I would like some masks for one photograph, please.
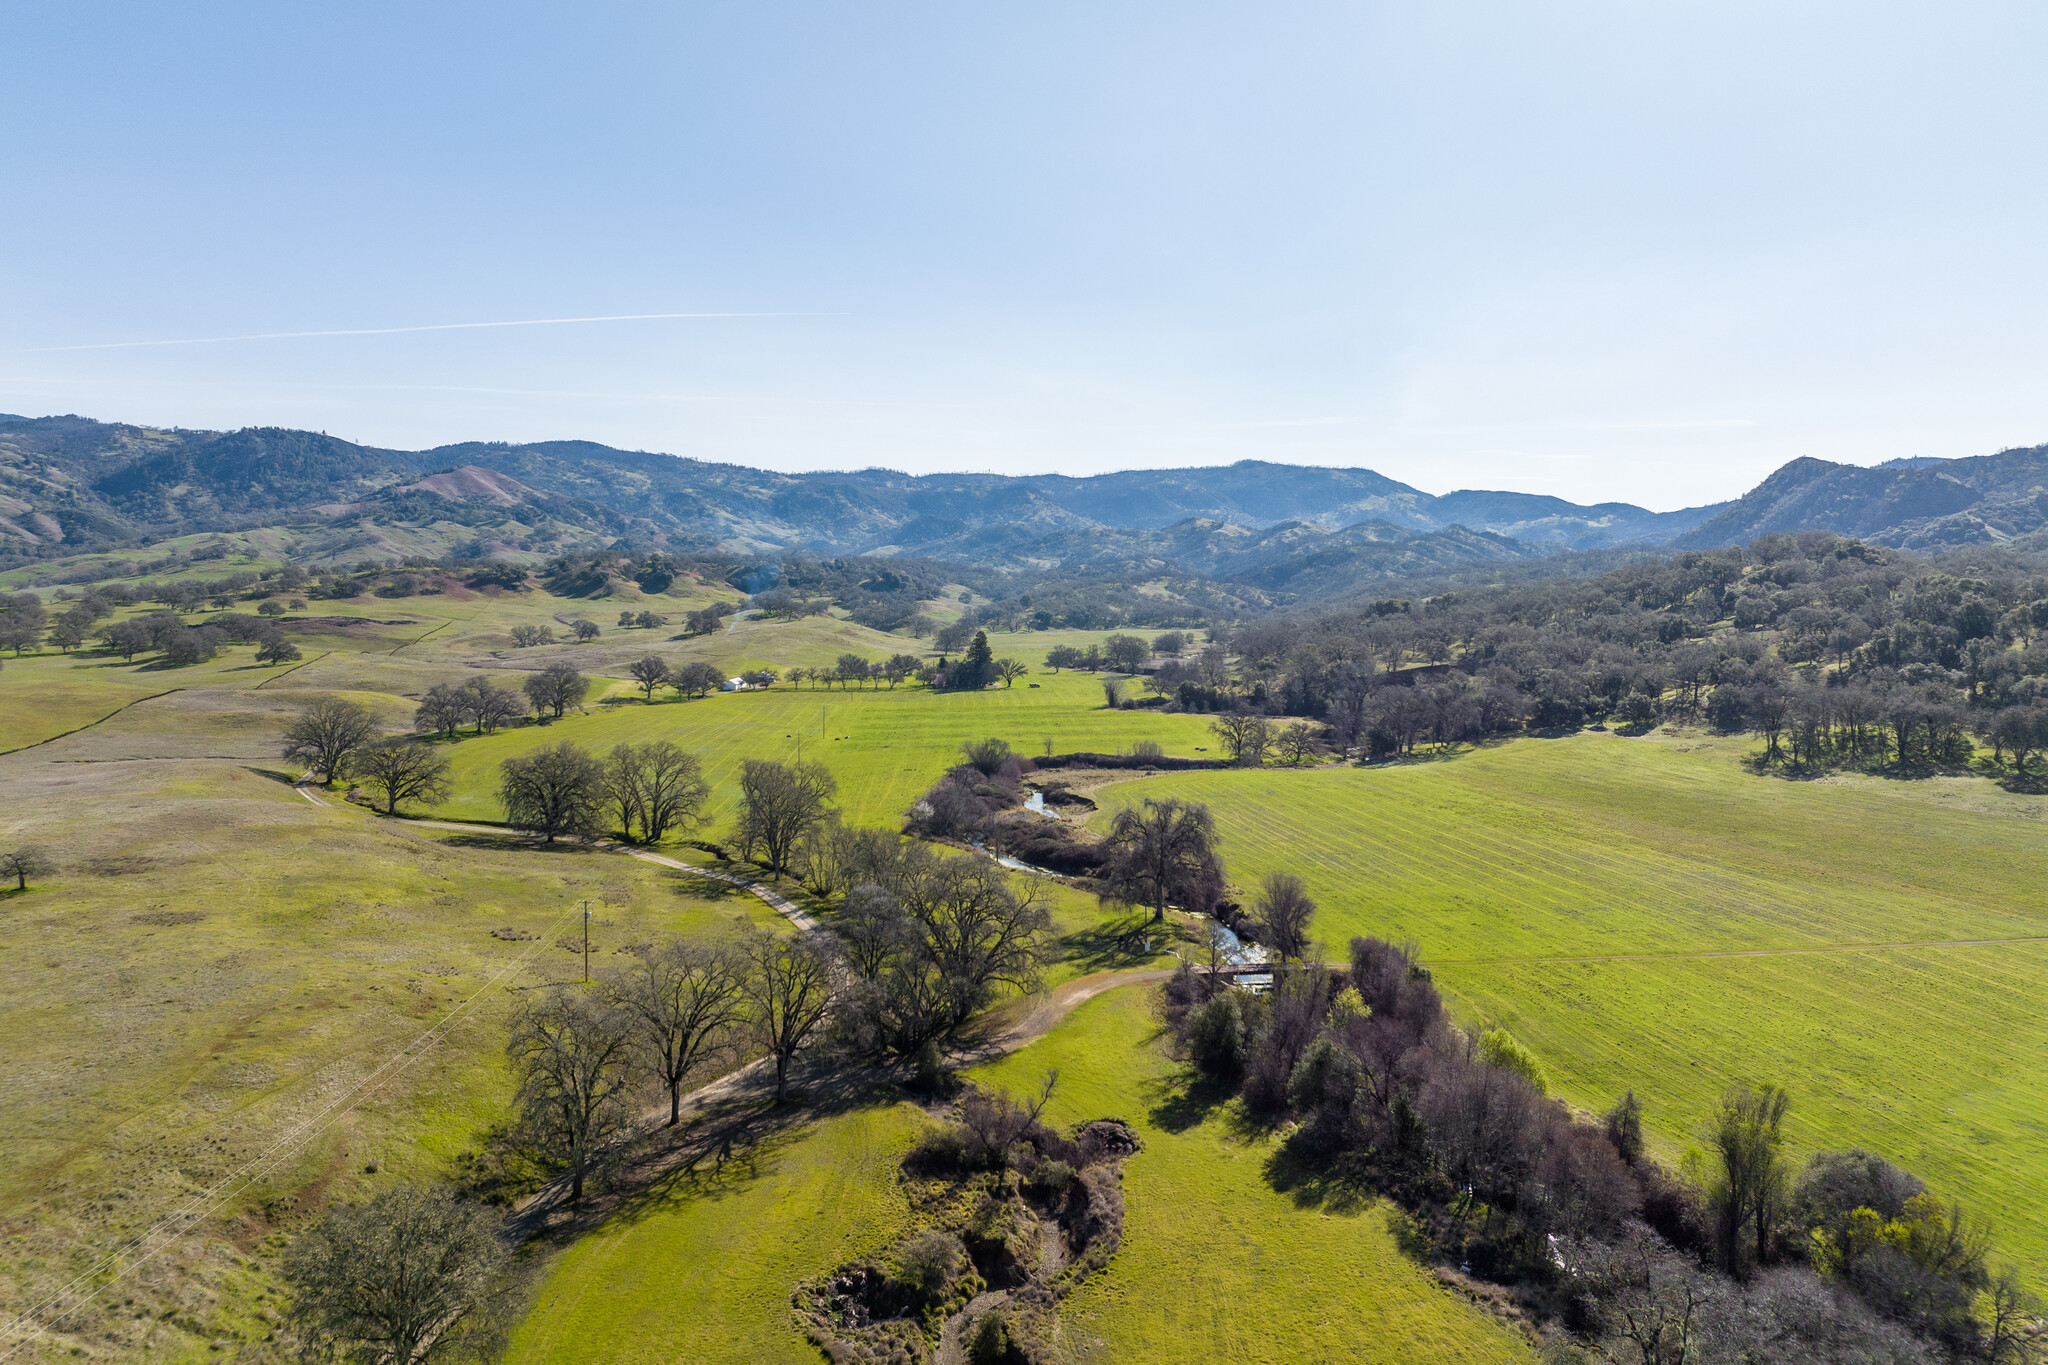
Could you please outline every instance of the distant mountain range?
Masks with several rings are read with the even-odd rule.
[[[2048,525],[2048,446],[1959,461],[1911,460],[1870,468],[1796,459],[1737,501],[1659,514],[1624,502],[1588,506],[1530,493],[1464,490],[1436,497],[1374,472],[1243,461],[1226,467],[1126,471],[1094,476],[955,474],[913,476],[886,470],[787,474],[582,442],[468,443],[415,452],[364,447],[319,433],[270,427],[211,433],[104,423],[78,417],[0,417],[0,551],[35,558],[196,531],[290,527],[312,556],[374,551],[539,554],[620,540],[751,553],[893,554],[1040,567],[1146,569],[1239,581],[1278,592],[1322,594],[1378,578],[1627,545],[1695,548],[1741,542],[1766,531],[1829,530],[1914,549],[2008,540]]]

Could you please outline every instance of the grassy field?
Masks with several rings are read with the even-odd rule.
[[[444,811],[454,816],[503,818],[496,794],[497,766],[505,757],[566,739],[601,753],[618,743],[668,739],[700,755],[717,790],[712,808],[717,822],[726,821],[743,758],[795,759],[801,737],[803,759],[823,761],[840,782],[839,801],[852,823],[897,825],[912,802],[955,762],[963,739],[995,735],[1026,754],[1042,752],[1048,738],[1059,751],[1123,748],[1138,739],[1156,739],[1167,753],[1190,755],[1214,741],[1203,717],[1106,709],[1094,674],[1044,676],[1036,689],[1023,684],[973,693],[936,693],[912,686],[858,690],[778,687],[767,692],[722,694],[695,700],[623,703],[551,724],[462,739],[449,747],[457,790]]]
[[[1500,1021],[1530,1044],[1569,1099],[1599,1109],[1630,1085],[1643,1097],[1657,1147],[1672,1158],[1693,1142],[1719,1090],[1732,1079],[1782,1082],[1795,1095],[1789,1131],[1799,1151],[1861,1143],[1903,1162],[1995,1222],[2001,1245],[2039,1280],[2048,1270],[2048,1033],[2035,1003],[2048,985],[2048,801],[2009,794],[1976,777],[1898,783],[1853,776],[1801,783],[1752,775],[1742,742],[1591,735],[1523,741],[1443,760],[1381,769],[1189,773],[1120,784],[1099,794],[1105,814],[1142,795],[1177,795],[1210,803],[1233,881],[1246,888],[1274,869],[1302,874],[1321,907],[1315,927],[1335,958],[1353,933],[1416,940],[1465,1022]]]
[[[721,1174],[656,1208],[616,1221],[571,1247],[550,1265],[505,1357],[508,1362],[630,1362],[674,1360],[712,1365],[813,1365],[823,1357],[794,1327],[789,1296],[799,1282],[889,1244],[908,1226],[910,1214],[896,1178],[898,1160],[925,1118],[910,1104],[862,1109],[823,1120],[784,1141],[738,1153]]]
[[[792,622],[737,621],[716,635],[674,641],[672,631],[616,629],[618,610],[648,607],[674,617],[718,595],[687,581],[665,596],[585,602],[525,592],[315,602],[285,619],[306,657],[299,665],[258,669],[246,644],[184,669],[56,650],[6,658],[0,676],[7,754],[0,756],[0,838],[48,847],[60,869],[8,903],[18,976],[0,1002],[0,1136],[11,1157],[0,1177],[0,1309],[18,1310],[265,1150],[531,951],[426,1057],[392,1077],[207,1224],[116,1285],[116,1293],[19,1358],[220,1359],[219,1349],[264,1357],[277,1309],[272,1257],[284,1235],[333,1197],[353,1197],[387,1179],[440,1174],[504,1114],[503,1019],[519,991],[579,972],[576,902],[592,899],[596,965],[666,933],[717,929],[735,916],[780,927],[760,901],[614,854],[533,850],[312,805],[293,792],[277,751],[282,726],[309,695],[346,694],[401,731],[425,688],[499,669],[506,685],[559,658],[622,691],[625,665],[645,652],[736,667],[827,663],[849,649],[877,658],[918,645],[828,617]],[[741,757],[793,749],[781,739],[821,707],[843,739],[822,741],[855,817],[888,822],[951,761],[959,739],[997,727],[1024,749],[1057,732],[1116,747],[1138,737],[1185,740],[1148,713],[1103,713],[1093,679],[1065,677],[1054,687],[956,697],[810,690],[598,708],[555,726],[451,746],[486,793],[489,762],[525,743],[571,737],[598,746],[659,733],[706,751],[713,776],[725,782]],[[1050,979],[1160,961],[1161,938],[1129,934],[1090,897],[1046,884],[1062,945]],[[512,625],[597,620],[597,642],[514,650]],[[442,812],[498,814],[488,800]],[[211,562],[179,576],[252,567]]]
[[[1364,1364],[1532,1361],[1535,1355],[1521,1335],[1452,1292],[1399,1249],[1400,1213],[1387,1203],[1337,1207],[1279,1191],[1268,1173],[1278,1145],[1273,1133],[1248,1125],[1237,1103],[1207,1107],[1188,1091],[1188,1074],[1163,1054],[1144,990],[1125,987],[1090,1000],[1047,1036],[974,1074],[975,1079],[1021,1092],[1033,1089],[1048,1068],[1059,1069],[1059,1085],[1046,1117],[1057,1125],[1114,1115],[1134,1124],[1146,1146],[1125,1164],[1126,1223],[1123,1248],[1107,1270],[1077,1290],[1062,1312],[1071,1351],[1078,1362],[1191,1365],[1220,1360],[1249,1362],[1352,1361]]]
[[[0,1005],[6,1105],[0,1108],[0,1218],[11,1231],[0,1261],[0,1303],[23,1305],[268,1148],[281,1133],[332,1103],[406,1044],[530,953],[430,1054],[361,1097],[361,1103],[223,1210],[222,1222],[120,1283],[116,1309],[86,1314],[83,1333],[45,1343],[52,1358],[77,1345],[121,1359],[204,1355],[208,1341],[257,1342],[269,1333],[268,1275],[248,1256],[325,1201],[392,1177],[439,1173],[503,1114],[502,1022],[518,991],[580,972],[577,900],[592,899],[596,966],[631,943],[721,926],[734,917],[781,923],[752,897],[712,896],[713,884],[605,853],[541,855],[499,843],[425,831],[307,804],[270,764],[259,694],[186,692],[137,704],[109,725],[0,762],[9,795],[8,832],[62,851],[62,869],[24,895],[6,894],[17,972]]]
[[[1108,1270],[1077,1292],[1065,1320],[1076,1360],[1155,1365],[1206,1361],[1515,1362],[1533,1358],[1519,1335],[1451,1293],[1399,1251],[1387,1207],[1332,1210],[1297,1203],[1264,1179],[1273,1139],[1245,1129],[1233,1108],[1202,1112],[1186,1104],[1177,1071],[1158,1050],[1144,993],[1129,987],[1091,1000],[1045,1037],[976,1076],[1022,1089],[1053,1065],[1062,1070],[1052,1115],[1060,1123],[1107,1115],[1125,1116],[1147,1144],[1126,1166],[1127,1219],[1124,1249]],[[798,1281],[887,1244],[908,1226],[895,1166],[924,1117],[908,1103],[838,1114],[737,1165],[739,1171],[585,1238],[551,1264],[506,1359],[519,1365],[676,1359],[715,1365],[817,1361],[818,1357],[792,1326],[788,1295]]]

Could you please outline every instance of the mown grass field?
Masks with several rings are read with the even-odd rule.
[[[1564,740],[1525,740],[1444,760],[1378,769],[1184,773],[1116,785],[1099,794],[1106,817],[1120,802],[1167,793],[1210,803],[1233,882],[1249,890],[1270,870],[1302,874],[1321,907],[1315,926],[1333,959],[1358,932],[1417,942],[1463,1020],[1503,1022],[1534,1048],[1566,1097],[1598,1109],[1633,1085],[1662,1154],[1673,1159],[1694,1141],[1718,1092],[1731,1080],[1781,1082],[1795,1095],[1789,1131],[1799,1151],[1862,1144],[1903,1162],[1996,1223],[2001,1246],[2039,1279],[2048,1268],[2048,1033],[2036,1004],[2048,986],[2048,801],[2005,793],[1980,779],[1787,781],[1750,772],[1742,742],[1588,734]]]
[[[937,693],[915,687],[851,689],[782,686],[760,693],[721,694],[694,700],[620,703],[542,727],[529,727],[455,741],[447,751],[454,765],[455,794],[443,810],[454,817],[503,818],[496,791],[498,765],[506,757],[567,739],[599,753],[617,744],[666,739],[700,755],[716,790],[711,809],[716,825],[729,816],[742,760],[752,758],[795,759],[802,739],[802,757],[824,762],[839,782],[839,801],[850,823],[896,826],[914,800],[956,762],[962,740],[999,736],[1024,754],[1040,753],[1049,738],[1058,751],[1126,748],[1137,739],[1155,739],[1167,753],[1193,756],[1198,746],[1214,745],[1204,717],[1106,709],[1095,675],[1068,673],[974,693]]]
[[[1515,1362],[1533,1358],[1520,1336],[1451,1293],[1400,1252],[1385,1205],[1341,1211],[1305,1206],[1271,1188],[1263,1170],[1275,1141],[1243,1127],[1233,1108],[1201,1112],[1184,1104],[1178,1071],[1159,1051],[1144,991],[1125,987],[1085,1003],[1048,1035],[974,1077],[1018,1089],[1035,1085],[1046,1066],[1059,1066],[1062,1080],[1049,1117],[1060,1123],[1116,1114],[1138,1126],[1147,1147],[1126,1164],[1126,1242],[1117,1259],[1070,1301],[1066,1330],[1077,1361],[1161,1365],[1214,1361]],[[927,1117],[901,1103],[831,1116],[736,1165],[738,1174],[711,1181],[583,1240],[550,1265],[506,1358],[515,1365],[677,1359],[714,1365],[816,1361],[819,1357],[792,1326],[788,1295],[797,1282],[890,1243],[910,1225],[895,1164]]]

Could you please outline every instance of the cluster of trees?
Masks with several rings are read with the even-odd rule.
[[[524,711],[516,692],[498,686],[486,676],[478,675],[457,684],[436,684],[430,687],[415,712],[414,727],[416,731],[453,739],[462,725],[471,725],[478,735],[491,733],[518,718]]]
[[[707,607],[686,613],[683,633],[686,637],[716,633],[720,628],[720,623],[724,617],[735,613],[736,609],[731,603],[719,602]]]
[[[0,648],[12,648],[17,655],[38,647],[45,639],[66,652],[79,647],[96,633],[104,647],[131,662],[139,653],[160,652],[167,665],[181,666],[214,658],[225,643],[255,643],[258,663],[271,664],[297,660],[302,656],[269,616],[226,612],[203,624],[189,626],[175,609],[166,608],[101,626],[104,619],[133,596],[116,587],[110,591],[93,590],[53,617],[37,594],[0,594]]]
[[[725,940],[675,938],[643,952],[587,989],[561,984],[528,996],[514,1016],[506,1048],[517,1085],[517,1118],[509,1146],[514,1154],[568,1180],[572,1204],[621,1154],[645,1099],[665,1091],[671,1126],[679,1122],[684,1088],[753,1054],[773,1057],[783,1078],[790,1058],[817,1038],[827,1024],[835,971],[828,949],[813,936],[783,937],[751,930]],[[444,1187],[403,1184],[364,1203],[335,1206],[290,1246],[282,1268],[291,1292],[290,1326],[309,1353],[352,1360],[417,1362],[460,1353],[496,1304],[508,1251],[495,1212]]]
[[[564,837],[594,837],[608,832],[630,841],[652,843],[701,823],[710,791],[697,757],[664,740],[641,745],[619,744],[601,758],[568,741],[504,759],[500,766],[499,795],[511,825],[541,834],[550,843]]]
[[[965,650],[958,659],[949,663],[943,653],[936,667],[921,675],[931,686],[948,690],[980,690],[999,680],[1007,687],[1029,671],[1027,667],[1013,658],[995,658],[984,631],[976,630],[966,644]]]
[[[1065,669],[1096,672],[1107,671],[1135,675],[1141,672],[1154,652],[1177,654],[1185,647],[1186,636],[1179,631],[1161,635],[1150,648],[1139,636],[1121,633],[1111,634],[1099,645],[1091,644],[1085,651],[1073,646],[1057,646],[1047,652],[1045,665],[1056,672]],[[1172,650],[1158,649],[1161,642],[1174,645]]]
[[[1974,549],[1931,560],[1822,533],[1760,537],[1748,547],[1641,562],[1591,578],[1471,588],[1418,600],[1387,600],[1255,620],[1228,632],[1238,667],[1223,684],[1212,675],[1173,682],[1192,710],[1206,701],[1325,721],[1334,744],[1380,754],[1529,728],[1567,727],[1597,720],[1635,726],[1678,715],[1766,735],[1769,753],[1804,763],[1952,763],[1968,755],[1972,731],[1989,740],[2003,711],[2018,708],[2027,722],[2007,722],[1999,761],[2018,738],[2023,762],[2048,692],[2048,563],[2011,550]]]
[[[306,704],[285,731],[283,757],[302,764],[324,781],[353,777],[381,793],[384,812],[395,815],[398,804],[415,801],[434,805],[446,799],[450,789],[448,760],[436,751],[402,737],[384,738],[371,713],[358,703],[342,698],[323,697]]]
[[[519,648],[535,647],[554,643],[556,638],[552,628],[546,625],[522,624],[512,627],[510,634],[515,646]],[[602,633],[595,622],[579,618],[566,623],[566,628],[573,639],[580,643],[596,639]]]
[[[898,653],[885,660],[872,661],[853,653],[839,655],[834,665],[811,668],[798,667],[788,671],[788,680],[798,685],[808,682],[818,686],[838,685],[843,689],[849,682],[858,686],[871,681],[878,686],[885,682],[893,689],[906,679],[919,676],[923,668],[922,660],[916,654]]]
[[[1701,1185],[1670,1175],[1644,1156],[1640,1106],[1631,1092],[1600,1122],[1583,1122],[1546,1094],[1542,1066],[1504,1029],[1468,1035],[1451,1024],[1430,978],[1411,950],[1363,937],[1352,941],[1348,973],[1335,974],[1318,964],[1282,971],[1270,997],[1247,995],[1185,965],[1164,988],[1163,1012],[1192,1064],[1262,1112],[1294,1118],[1293,1157],[1401,1199],[1437,1252],[1522,1291],[1526,1299],[1584,1336],[1652,1365],[1700,1360],[2020,1360],[2018,1285],[1989,1273],[1986,1236],[1960,1209],[1932,1198],[1912,1176],[1865,1152],[1822,1154],[1796,1175],[1783,1153],[1784,1091],[1732,1086],[1706,1134],[1710,1169]],[[1268,886],[1273,905],[1295,902],[1294,889]]]
[[[621,611],[617,623],[619,629],[656,629],[665,627],[669,622],[666,617],[649,610],[633,611],[629,609]]]
[[[1050,912],[1033,890],[1019,896],[1002,867],[984,858],[942,855],[924,843],[906,842],[887,830],[845,828],[834,821],[815,827],[799,848],[796,866],[816,895],[839,898],[833,919],[848,970],[838,1027],[841,1040],[862,1054],[909,1061],[928,1080],[939,1074],[943,1051],[1007,987],[1026,993],[1037,988],[1054,939]]]
[[[720,689],[725,681],[725,675],[717,666],[705,661],[693,661],[672,667],[658,656],[649,654],[629,665],[629,674],[642,689],[650,703],[655,688],[665,685],[674,689],[678,697],[700,697]],[[751,686],[770,686],[778,677],[773,670],[759,670],[743,675],[743,680]]]

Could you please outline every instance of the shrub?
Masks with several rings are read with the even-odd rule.
[[[911,1236],[897,1251],[894,1278],[906,1296],[920,1305],[943,1299],[949,1286],[968,1266],[968,1256],[960,1238],[952,1233],[928,1230]]]
[[[1203,1072],[1216,1077],[1233,1077],[1241,1073],[1245,1063],[1246,1041],[1242,1012],[1235,992],[1225,990],[1191,1012],[1187,1032],[1187,1045],[1190,1058]]]
[[[1539,1094],[1547,1093],[1547,1078],[1539,1061],[1531,1051],[1504,1028],[1487,1029],[1482,1035],[1479,1050],[1481,1059],[1487,1064],[1520,1076]]]
[[[905,1158],[905,1166],[916,1172],[934,1175],[954,1174],[970,1167],[970,1138],[965,1129],[958,1124],[948,1123],[926,1129],[912,1146]]]
[[[1079,1177],[1073,1167],[1063,1160],[1048,1159],[1038,1163],[1027,1183],[1034,1191],[1053,1196],[1064,1195]]]
[[[1006,741],[996,738],[990,738],[964,743],[961,747],[969,765],[984,776],[993,777],[999,773],[1011,757],[1011,748]]]

